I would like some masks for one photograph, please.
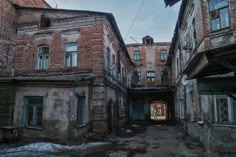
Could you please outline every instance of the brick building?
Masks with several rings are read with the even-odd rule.
[[[167,42],[157,42],[156,44],[150,36],[143,37],[143,43],[128,44],[127,47],[131,58],[134,64],[134,73],[133,78],[132,87],[129,91],[129,109],[130,119],[137,120],[171,120],[173,111],[172,104],[173,104],[172,99],[172,87],[170,86],[171,80],[171,70],[166,61],[168,57],[169,49],[171,43]],[[159,113],[156,112],[159,111]]]
[[[38,8],[32,8],[31,3],[21,0],[16,3],[20,5],[14,5],[9,1],[4,1],[5,9],[10,12],[5,29],[13,34],[4,36],[10,36],[8,49],[0,53],[8,58],[8,62],[1,61],[2,71],[0,80],[2,84],[0,93],[2,98],[9,97],[4,102],[0,102],[1,107],[7,110],[7,114],[1,110],[0,115],[1,121],[1,125],[13,125],[20,128],[20,136],[24,138],[47,139],[62,141],[75,140],[81,135],[85,133],[89,130],[93,130],[99,132],[106,132],[114,128],[118,128],[126,121],[127,113],[127,88],[131,86],[131,72],[133,67],[123,40],[121,36],[115,20],[112,14],[106,13],[86,11],[55,9],[50,8],[47,3],[43,4],[38,1],[32,6]],[[13,88],[5,88],[6,81]],[[9,96],[2,94],[7,92]]]
[[[15,70],[14,66],[15,57],[16,35],[16,25],[15,25],[17,13],[16,5],[19,6],[24,6],[26,5],[32,7],[50,7],[45,1],[41,0],[35,0],[29,1],[19,0],[18,1],[14,0],[1,0],[0,3],[1,3],[0,8],[0,26],[1,24],[0,33],[0,76],[3,77],[7,77],[14,76]],[[1,118],[0,125],[2,125],[11,124],[12,122],[13,112],[12,111],[14,107],[14,89],[12,85],[12,80],[8,80],[4,79],[0,82],[0,92],[1,90],[0,99],[0,120]],[[30,2],[32,3],[27,3]]]
[[[235,51],[236,45],[235,35],[236,23],[235,13],[236,9],[236,4],[234,0],[207,0],[183,0],[181,6],[179,15],[171,47],[171,56],[173,85],[176,86],[175,99],[175,103],[176,117],[188,133],[200,140],[209,151],[226,152],[235,152],[236,144],[235,126],[236,118],[236,103],[235,98],[236,90],[236,80],[235,75],[236,67],[235,63],[236,59]]]

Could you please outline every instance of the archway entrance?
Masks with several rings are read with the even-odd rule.
[[[154,101],[156,102],[152,102],[150,105],[150,119],[156,121],[164,121],[168,120],[168,109],[167,104],[166,102],[158,101]]]

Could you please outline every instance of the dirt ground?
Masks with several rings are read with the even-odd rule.
[[[113,138],[112,139],[113,146],[112,149],[89,155],[86,157],[95,157],[93,156],[100,157],[205,157],[206,155],[205,150],[203,149],[201,144],[183,133],[180,129],[175,126],[171,126],[150,124],[140,124],[142,125],[133,124],[127,128],[122,130],[118,136]]]
[[[124,128],[112,134],[104,136],[98,136],[92,133],[84,139],[84,145],[74,145],[70,146],[64,145],[59,145],[51,143],[34,143],[30,145],[23,145],[24,150],[20,147],[15,147],[15,146],[7,148],[8,147],[0,144],[0,157],[5,157],[9,156],[14,157],[39,157],[43,156],[60,157],[207,157],[206,152],[203,148],[201,144],[185,134],[182,130],[177,127],[173,125],[160,125],[141,122],[143,123],[133,123],[129,124]],[[99,143],[92,143],[97,142]]]

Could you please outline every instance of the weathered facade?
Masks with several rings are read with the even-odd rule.
[[[129,91],[129,111],[130,119],[137,120],[171,120],[173,111],[172,104],[173,104],[172,99],[173,94],[171,84],[171,70],[166,61],[168,56],[170,44],[169,42],[164,42],[154,43],[153,38],[147,36],[143,38],[143,44],[128,44],[127,47],[131,58],[135,66],[134,69],[132,87]],[[156,119],[159,113],[159,119]],[[157,112],[160,111],[160,113]]]
[[[28,7],[31,3],[22,6],[22,1],[17,1],[18,6],[6,1],[10,8],[16,11],[12,20],[7,27],[13,29],[13,44],[7,48],[11,48],[13,57],[11,59],[11,54],[2,54],[9,58],[8,66],[4,61],[5,68],[0,82],[11,82],[12,90],[12,95],[9,99],[10,110],[9,115],[1,118],[1,122],[5,121],[9,122],[0,125],[8,125],[12,124],[20,129],[20,136],[23,138],[46,139],[56,140],[64,142],[71,140],[75,140],[90,129],[99,132],[106,132],[110,129],[118,128],[126,121],[127,113],[127,88],[130,84],[132,65],[126,48],[114,18],[112,14],[88,11],[67,10],[47,8],[47,4],[43,5],[39,2],[39,6]],[[0,105],[5,105],[4,101]]]
[[[235,95],[236,91],[235,64],[236,59],[235,52],[235,20],[235,15],[236,3],[232,0],[221,0],[223,1],[211,0],[207,1],[203,0],[183,0],[182,3],[171,47],[170,60],[172,64],[172,83],[176,86],[175,99],[175,116],[189,134],[199,139],[209,151],[235,153],[236,147],[235,122],[236,108]]]

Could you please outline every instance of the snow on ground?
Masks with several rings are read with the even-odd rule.
[[[39,143],[34,143],[26,145],[13,148],[7,148],[0,150],[0,157],[35,157],[44,156],[55,157],[57,156],[52,154],[57,154],[61,152],[75,151],[77,153],[82,154],[84,155],[88,153],[92,150],[95,150],[93,151],[104,149],[104,147],[110,146],[112,144],[108,142],[100,142],[90,143],[79,145],[70,146],[57,144],[42,142],[37,142]]]

